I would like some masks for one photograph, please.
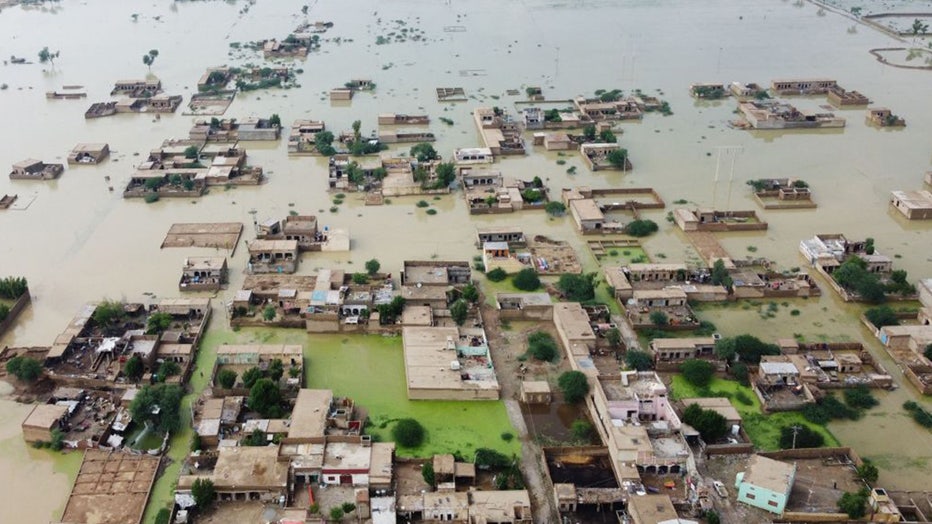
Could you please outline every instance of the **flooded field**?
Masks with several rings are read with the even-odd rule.
[[[300,1],[127,3],[111,0],[83,3],[68,0],[48,6],[0,10],[1,55],[24,57],[33,62],[42,46],[62,52],[53,65],[3,65],[0,69],[0,111],[6,118],[0,167],[31,157],[60,163],[78,142],[109,142],[113,156],[101,165],[68,168],[57,182],[0,181],[0,195],[17,192],[28,208],[0,212],[0,275],[27,276],[35,299],[0,345],[48,345],[84,302],[105,297],[139,300],[175,295],[183,257],[216,253],[210,249],[158,249],[167,230],[174,222],[231,221],[247,224],[244,240],[253,238],[252,220],[279,217],[293,210],[321,216],[320,224],[350,229],[352,252],[303,255],[301,273],[324,267],[359,267],[373,256],[395,271],[405,258],[473,258],[475,228],[506,223],[574,245],[586,270],[597,265],[569,218],[552,219],[538,212],[470,217],[460,192],[431,201],[433,217],[414,205],[420,198],[393,198],[390,205],[369,208],[353,193],[332,213],[324,158],[288,158],[286,143],[245,146],[253,164],[263,166],[270,180],[260,187],[214,188],[200,200],[177,199],[148,204],[119,196],[140,158],[167,138],[185,138],[195,116],[131,114],[85,121],[83,114],[91,102],[107,100],[114,80],[145,76],[141,55],[154,48],[161,53],[151,69],[169,93],[189,97],[207,66],[263,62],[259,54],[231,48],[230,44],[284,36],[305,19],[333,21],[318,50],[299,63],[298,88],[239,93],[225,117],[280,115],[286,127],[296,118],[322,119],[337,134],[359,118],[364,135],[375,129],[378,112],[429,113],[438,151],[448,158],[454,148],[480,145],[470,112],[479,105],[497,105],[514,113],[526,86],[539,85],[548,99],[563,100],[600,89],[644,90],[669,101],[673,116],[650,114],[640,123],[622,123],[618,133],[636,168],[632,172],[589,172],[580,158],[535,150],[525,158],[503,160],[495,167],[515,178],[541,177],[549,187],[654,187],[669,204],[682,198],[694,205],[755,209],[771,226],[767,232],[719,237],[730,252],[773,258],[783,269],[801,265],[797,242],[818,232],[842,232],[856,238],[869,236],[913,278],[932,275],[932,224],[905,222],[886,205],[890,189],[919,189],[930,163],[932,124],[928,73],[880,65],[867,50],[906,44],[856,23],[812,4],[770,0],[750,9],[737,0],[694,2],[533,1],[520,3],[351,0],[311,5],[305,18]],[[459,446],[486,431],[485,441],[496,443],[508,420],[500,403],[442,406],[404,400],[399,343],[283,332],[270,336],[303,340],[309,359],[309,385],[351,395],[378,418],[412,414],[432,420],[430,446]],[[735,101],[697,102],[687,95],[689,83],[706,81],[767,83],[777,77],[829,77],[905,117],[909,127],[893,132],[866,126],[862,109],[838,111],[849,121],[844,131],[750,133],[731,129]],[[906,387],[881,396],[882,406],[860,422],[829,426],[841,442],[878,461],[883,485],[894,489],[928,485],[927,455],[932,435],[901,416],[900,403],[916,393]],[[64,502],[77,462],[24,448],[18,427],[28,408],[0,400],[0,470],[19,480],[0,496],[0,508],[27,507],[37,522],[53,518]],[[751,330],[759,336],[847,337],[865,341],[901,384],[902,376],[856,322],[857,308],[841,304],[827,290],[824,297],[799,304],[800,318],[782,310],[769,320],[752,310],[702,312],[726,336]],[[807,179],[819,208],[811,211],[759,211],[744,181],[785,175]],[[219,294],[198,369],[209,370],[216,344],[260,335],[229,332],[222,308],[241,283],[246,251],[240,248],[230,260],[232,285]],[[667,211],[646,212],[662,229],[641,244],[652,260],[682,261],[696,257],[684,236],[664,220]],[[712,190],[717,146],[742,146],[731,185],[726,177]],[[325,93],[353,78],[372,78],[377,89],[332,106]],[[88,99],[46,100],[44,93],[66,85],[84,85]],[[470,100],[454,104],[436,102],[435,87],[464,87]],[[164,501],[177,474],[177,462],[156,485],[155,499]],[[478,429],[445,425],[454,409],[466,409],[458,419],[487,425]],[[170,456],[183,456],[189,434],[174,437]],[[824,98],[797,100],[801,108],[818,109]],[[193,389],[198,392],[207,381],[195,372]],[[397,39],[403,27],[420,37]]]

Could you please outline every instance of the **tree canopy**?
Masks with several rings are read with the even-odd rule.
[[[765,343],[756,337],[745,334],[736,337],[728,338],[723,338],[717,341],[715,345],[714,352],[716,356],[724,360],[729,361],[733,360],[736,354],[740,361],[749,364],[758,364],[764,355],[780,355],[780,348],[774,344]]]
[[[707,443],[713,443],[718,441],[725,437],[728,433],[729,428],[725,417],[713,410],[702,409],[698,404],[691,404],[684,410],[682,419],[684,423],[688,424],[699,432],[703,440]]]
[[[561,374],[558,379],[558,385],[562,392],[566,402],[571,403],[577,403],[583,400],[588,393],[590,388],[587,378],[582,372],[573,370],[574,371],[567,371]]]
[[[538,331],[528,336],[528,351],[535,359],[549,362],[554,360],[558,353],[558,347],[556,342],[551,335],[542,331]]]
[[[42,375],[42,365],[38,360],[28,357],[19,355],[13,358],[6,363],[6,371],[14,376],[19,380],[26,382],[34,382]]]
[[[404,447],[413,448],[419,447],[423,442],[425,438],[426,432],[422,425],[416,420],[412,418],[404,418],[397,421],[392,429],[391,433],[394,440],[400,445]]]
[[[646,371],[653,368],[653,360],[650,353],[638,350],[628,350],[625,355],[625,362],[628,368],[639,371]]]
[[[595,293],[595,273],[579,274],[569,274],[567,273],[560,276],[556,285],[557,289],[565,296],[568,301],[584,302],[594,299]]]
[[[534,291],[540,288],[541,282],[538,274],[536,270],[532,268],[524,268],[512,277],[512,284],[518,289],[524,291]]]
[[[679,369],[685,379],[690,383],[698,387],[703,387],[708,385],[711,381],[714,375],[715,369],[714,365],[707,361],[699,359],[689,359],[680,364]]]
[[[159,384],[154,386],[144,386],[137,394],[130,406],[130,411],[135,421],[140,422],[149,422],[162,434],[177,431],[182,425],[180,406],[183,394],[181,389],[178,385],[170,384]]]
[[[430,143],[425,142],[423,143],[419,143],[411,147],[410,152],[411,156],[415,157],[418,162],[425,162],[437,159],[440,157],[434,148]]]
[[[278,418],[282,416],[282,410],[281,406],[282,398],[278,384],[269,378],[260,378],[251,387],[247,403],[249,408],[265,417],[272,418]]]

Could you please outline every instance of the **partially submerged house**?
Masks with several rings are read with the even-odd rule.
[[[583,159],[592,171],[607,170],[614,170],[629,171],[634,169],[626,150],[616,143],[586,143],[579,146],[579,150]],[[615,161],[615,157],[623,153],[622,161]]]
[[[59,163],[46,163],[42,161],[34,159],[26,159],[12,165],[12,169],[9,175],[9,179],[20,180],[50,180],[58,178],[64,172],[64,166]]]
[[[780,79],[772,81],[771,88],[776,94],[781,95],[824,94],[837,87],[837,81],[830,79]]]
[[[428,125],[430,121],[429,115],[413,115],[394,113],[380,113],[378,116],[378,125]]]
[[[350,251],[350,241],[348,231],[340,229],[333,229],[328,226],[321,228],[318,225],[317,217],[312,215],[289,215],[282,219],[270,219],[257,224],[257,239],[264,240],[296,240],[299,251]]]
[[[153,78],[151,79],[137,79],[119,80],[114,83],[114,87],[111,92],[111,96],[124,96],[130,98],[150,98],[162,92],[162,85],[159,79]]]
[[[894,114],[890,109],[881,107],[876,108],[869,108],[867,111],[867,119],[872,124],[881,127],[906,127],[906,120]]]
[[[247,266],[247,273],[251,274],[270,273],[295,273],[298,263],[298,240],[255,240],[248,243],[249,260]]]
[[[69,409],[66,405],[54,404],[39,404],[34,406],[27,417],[22,423],[22,435],[25,442],[30,444],[39,443],[48,443],[52,441],[52,432],[56,430],[62,430],[69,414]]]
[[[758,130],[793,129],[834,128],[844,128],[847,120],[829,112],[804,112],[787,103],[773,100],[775,101],[746,101],[738,103],[738,109],[743,117],[743,121],[738,124]]]
[[[98,164],[107,158],[110,154],[109,146],[105,143],[82,143],[75,146],[69,154],[67,159],[68,165],[94,165]]]
[[[228,270],[226,257],[189,257],[185,259],[179,284],[179,291],[217,291],[227,282]]]
[[[320,154],[316,147],[316,137],[318,133],[325,131],[325,123],[322,121],[306,119],[299,119],[294,122],[291,128],[288,140],[288,150],[289,154]]]
[[[512,117],[499,108],[479,107],[474,112],[474,119],[485,147],[489,149],[493,155],[525,155],[525,147],[521,128],[518,122],[512,119]]]
[[[932,192],[925,190],[906,191],[896,190],[891,192],[891,198],[890,202],[893,207],[909,220],[921,220],[932,219]]]

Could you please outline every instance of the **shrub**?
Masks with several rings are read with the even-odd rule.
[[[425,438],[425,430],[421,424],[416,420],[412,418],[404,418],[397,421],[391,431],[393,439],[401,446],[409,448],[415,448],[420,446],[423,442]]]
[[[364,285],[368,283],[369,279],[368,274],[364,273],[352,273],[352,282],[357,285]]]
[[[683,362],[679,367],[680,371],[688,382],[698,387],[705,387],[710,383],[714,375],[715,369],[714,365],[707,361],[698,359],[690,359]]]
[[[160,198],[158,194],[156,193],[147,193],[144,197],[144,202],[148,204],[157,202]]]
[[[191,493],[196,505],[199,509],[203,510],[212,504],[216,497],[216,492],[212,480],[208,478],[197,478],[193,483],[191,489]]]
[[[667,326],[669,323],[669,318],[667,314],[658,310],[650,312],[649,317],[651,324],[660,327]]]
[[[557,345],[554,339],[548,333],[539,331],[528,336],[528,351],[535,359],[548,362],[554,360],[558,353]]]
[[[622,337],[620,331],[616,328],[612,328],[605,332],[605,337],[607,341],[612,348],[617,348],[621,346],[622,341]]]
[[[124,373],[131,381],[136,382],[143,376],[144,370],[144,364],[140,356],[134,354],[125,362],[123,370]]]
[[[518,289],[524,291],[535,291],[542,285],[539,277],[537,271],[532,268],[524,268],[512,277],[512,284]]]
[[[429,207],[430,204],[426,201],[425,200],[421,200],[416,203],[416,207],[420,208],[424,208]]]
[[[269,322],[275,319],[276,313],[275,307],[271,305],[267,305],[263,310],[262,316],[265,321]]]
[[[33,382],[41,376],[42,370],[42,364],[37,360],[29,357],[21,356],[17,356],[7,362],[6,367],[7,372],[13,375],[19,380],[26,382]]]
[[[653,368],[653,360],[650,354],[646,352],[637,350],[628,350],[625,355],[625,362],[628,368],[640,371],[646,371]]]
[[[508,442],[512,441],[514,438],[514,434],[506,431],[507,432],[503,432],[500,436],[503,441]]]
[[[261,378],[262,378],[264,374],[260,368],[254,366],[250,368],[243,372],[242,377],[243,383],[245,387],[250,388]]]
[[[180,372],[180,366],[176,362],[168,360],[164,360],[160,365],[157,371],[159,381],[164,382],[168,377],[178,375]]]
[[[588,441],[591,437],[594,427],[588,420],[582,419],[576,419],[571,425],[571,432],[574,438],[575,439],[581,441]]]
[[[837,503],[837,507],[843,512],[847,514],[852,519],[860,519],[866,515],[866,506],[869,492],[864,488],[856,493],[846,492],[841,496]]]
[[[899,325],[899,321],[896,314],[893,309],[888,306],[878,306],[880,307],[871,308],[864,312],[866,318],[877,327],[892,326]]]
[[[879,475],[878,468],[869,461],[870,460],[865,459],[862,465],[857,467],[856,471],[858,478],[870,484],[875,483],[878,479]]]
[[[497,468],[502,468],[510,465],[512,461],[508,457],[501,453],[492,449],[486,448],[477,448],[475,455],[475,463],[477,467],[486,469],[494,467]]]
[[[566,212],[566,207],[563,203],[556,201],[549,201],[545,206],[545,211],[548,215],[553,216],[561,216]]]
[[[558,385],[562,392],[566,402],[571,403],[577,403],[583,400],[588,393],[590,387],[586,376],[581,371],[566,371],[560,375],[558,379]]]
[[[422,467],[421,471],[423,480],[430,486],[434,487],[436,482],[435,473],[433,466],[432,460],[428,460]]]
[[[495,282],[499,282],[504,280],[509,275],[501,268],[496,268],[486,273],[486,276],[490,281]]]
[[[636,237],[646,237],[658,231],[658,225],[651,220],[645,219],[639,219],[628,223],[625,227],[625,234]]]
[[[923,408],[917,403],[913,401],[908,401],[903,404],[903,408],[910,414],[917,423],[926,428],[932,428],[932,413],[931,413]]]
[[[460,327],[464,324],[468,314],[468,303],[463,299],[458,299],[450,308],[450,314],[455,323]]]
[[[854,388],[844,390],[843,394],[845,401],[851,408],[858,409],[869,409],[879,404],[878,400],[874,397],[868,388],[863,385],[861,385]]]
[[[595,293],[594,281],[596,276],[594,272],[586,274],[562,274],[559,278],[556,286],[568,301],[573,301],[582,302],[594,299]]]
[[[157,312],[148,317],[146,325],[146,334],[160,334],[166,330],[171,326],[172,318],[170,314],[163,312]]]
[[[698,431],[706,443],[712,443],[720,440],[726,436],[729,430],[727,421],[725,417],[713,410],[702,409],[698,404],[691,404],[684,410],[682,419],[684,423],[688,424]]]
[[[468,302],[473,303],[478,302],[479,298],[479,293],[478,289],[474,284],[470,283],[465,286],[462,291],[462,298]]]
[[[345,514],[348,514],[352,512],[356,509],[356,505],[354,503],[350,502],[344,502],[341,506],[341,508]]]
[[[28,288],[27,279],[23,277],[7,277],[0,280],[0,298],[14,300],[26,292]]]
[[[365,264],[365,268],[368,274],[371,276],[377,273],[381,267],[380,262],[374,258],[369,260]]]

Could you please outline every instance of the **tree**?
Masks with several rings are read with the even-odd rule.
[[[259,413],[264,417],[273,418],[278,418],[282,413],[280,405],[282,400],[281,392],[276,382],[268,378],[260,378],[251,386],[247,404],[250,409]]]
[[[780,348],[774,344],[765,343],[753,336],[745,334],[732,338],[725,338],[721,339],[716,342],[714,352],[717,357],[727,361],[732,361],[736,354],[742,362],[749,364],[758,364],[762,356],[767,355],[780,355]]]
[[[59,451],[64,448],[64,443],[65,433],[61,429],[57,428],[52,429],[50,433],[51,440],[50,441],[50,448],[55,451]]]
[[[411,147],[410,152],[411,156],[415,157],[418,162],[426,162],[440,158],[432,144],[424,142],[425,143],[419,143]]]
[[[336,153],[335,149],[332,145],[334,137],[331,131],[320,131],[315,136],[314,142],[316,148],[319,153],[326,156],[330,156]]]
[[[628,350],[625,355],[625,362],[628,368],[640,371],[646,371],[653,368],[653,361],[651,355],[646,352],[638,350]]]
[[[518,289],[524,291],[535,291],[541,286],[541,282],[536,270],[532,268],[524,268],[512,277],[512,284]]]
[[[688,359],[679,366],[680,371],[688,382],[698,387],[705,387],[710,383],[714,375],[715,368],[714,365],[707,361],[699,359]]]
[[[13,375],[19,380],[26,382],[34,382],[42,375],[42,366],[39,361],[30,357],[20,356],[16,356],[6,363],[6,368],[7,372]]]
[[[254,366],[246,370],[242,375],[243,382],[245,387],[250,388],[260,379],[264,376],[263,372],[259,368]]]
[[[226,389],[230,389],[234,387],[238,375],[234,370],[228,369],[221,369],[217,375],[217,381],[220,385],[222,387]]]
[[[256,428],[248,435],[242,440],[242,445],[246,446],[255,447],[259,447],[267,445],[267,438],[265,433],[260,429]]]
[[[720,359],[724,360],[727,362],[731,362],[736,354],[736,346],[734,338],[720,338],[715,343],[713,351],[714,355]]]
[[[912,35],[917,36],[920,34],[925,34],[928,30],[929,26],[921,20],[917,18],[914,21],[911,27]]]
[[[720,258],[714,262],[711,272],[711,283],[714,285],[725,285],[726,279],[731,278],[723,260]]]
[[[528,335],[528,351],[535,359],[548,362],[552,361],[557,357],[558,351],[556,341],[546,332],[539,331]]]
[[[144,371],[144,363],[142,359],[139,355],[134,354],[125,362],[123,370],[124,374],[133,382],[138,382],[143,375]]]
[[[38,57],[41,63],[50,63],[54,68],[54,60],[59,57],[60,51],[51,52],[47,46],[39,50]]]
[[[869,409],[879,404],[879,402],[871,393],[867,386],[861,385],[848,389],[844,390],[843,394],[845,401],[850,407],[858,410]]]
[[[880,306],[866,310],[865,312],[865,316],[872,324],[878,328],[885,326],[892,326],[899,325],[899,320],[894,310],[888,306]]]
[[[588,442],[591,437],[593,429],[593,425],[588,420],[582,419],[576,419],[571,425],[571,432],[575,440]]]
[[[160,334],[169,328],[172,321],[172,317],[169,313],[161,312],[156,312],[148,317],[146,330],[147,334]]]
[[[878,479],[879,475],[878,468],[868,460],[865,459],[862,465],[856,468],[856,473],[858,478],[869,484],[874,484]]]
[[[199,156],[200,150],[197,145],[192,145],[185,148],[184,153],[184,157],[187,159],[197,160]]]
[[[364,285],[368,283],[369,279],[368,274],[364,273],[352,273],[352,282],[357,285]]]
[[[621,347],[622,341],[622,337],[620,331],[616,328],[612,328],[605,332],[605,337],[607,341],[612,348],[617,348]]]
[[[422,467],[421,471],[423,479],[429,486],[434,487],[436,482],[435,472],[432,461],[428,460]]]
[[[566,206],[562,202],[556,201],[551,201],[546,204],[544,208],[546,213],[551,216],[562,216],[566,210]]]
[[[624,230],[625,234],[636,237],[646,237],[658,231],[659,227],[654,221],[647,219],[636,219],[626,225]]]
[[[365,262],[365,268],[369,276],[375,275],[381,267],[380,263],[377,259],[373,258]]]
[[[608,143],[617,143],[617,138],[613,132],[609,129],[605,129],[599,134],[599,138],[601,142]]]
[[[463,288],[462,293],[462,298],[470,303],[476,304],[480,297],[478,289],[473,283],[469,283]]]
[[[344,512],[342,508],[337,505],[329,510],[329,515],[331,520],[335,521],[339,521],[344,517]]]
[[[143,55],[142,61],[149,69],[151,72],[151,66],[159,55],[159,51],[156,49],[151,49],[147,54]]]
[[[595,293],[594,281],[596,276],[594,272],[586,274],[562,274],[559,278],[556,287],[565,297],[569,301],[573,301],[582,302],[594,299]]]
[[[435,171],[437,178],[436,186],[439,188],[444,188],[449,186],[455,180],[456,176],[455,166],[451,161],[446,163],[442,163],[436,166]]]
[[[216,497],[216,492],[212,480],[208,478],[197,478],[193,483],[191,489],[192,496],[197,507],[203,510],[212,504]]]
[[[932,361],[932,342],[925,347],[923,354],[926,358]]]
[[[159,398],[158,403],[159,408],[157,429],[163,434],[171,433],[180,429],[182,421],[181,416],[181,402],[183,395],[181,388],[177,385],[172,384],[170,385],[160,385],[157,390]]]
[[[595,126],[590,124],[590,125],[585,126],[583,130],[583,134],[584,138],[588,141],[594,141],[596,136],[596,130]]]
[[[561,374],[558,379],[558,385],[562,392],[566,402],[574,404],[582,401],[589,392],[590,386],[586,375],[579,371],[567,371]]]
[[[106,327],[116,320],[122,319],[126,314],[122,303],[108,300],[104,300],[103,302],[97,305],[91,318],[101,327]]]
[[[499,282],[504,280],[509,275],[501,268],[495,268],[488,272],[486,276],[490,281],[495,282]]]
[[[284,369],[282,360],[276,358],[271,361],[265,374],[273,381],[277,382],[283,377],[284,373]]]
[[[281,120],[280,116],[276,113],[274,113],[270,116],[269,121],[269,125],[273,127],[281,127]]]
[[[402,418],[396,422],[391,432],[393,440],[403,447],[412,448],[419,447],[423,442],[425,438],[425,429],[418,421],[412,418]]]
[[[7,277],[0,280],[0,298],[14,300],[18,298],[28,291],[28,284],[26,278],[22,277]]]
[[[627,157],[628,153],[626,149],[622,148],[611,150],[606,156],[606,160],[613,166],[624,169],[627,169],[628,158]]]
[[[806,425],[797,425],[795,426],[785,426],[781,428],[780,433],[779,445],[781,449],[812,448],[821,447],[824,443],[824,438],[822,434],[817,432]]]
[[[859,492],[855,493],[849,492],[845,492],[840,498],[837,503],[839,510],[847,514],[852,519],[860,519],[866,515],[866,506],[869,492],[863,487]]]
[[[691,404],[684,410],[682,419],[684,423],[688,424],[699,432],[703,440],[707,443],[713,443],[719,441],[727,435],[729,430],[727,421],[724,416],[713,410],[707,410],[702,408],[697,404]]]
[[[168,377],[178,375],[180,372],[180,366],[176,362],[169,360],[164,360],[160,365],[157,371],[159,381],[164,382]]]
[[[276,310],[273,305],[269,304],[263,310],[262,314],[263,318],[266,322],[270,322],[274,320],[276,316]]]
[[[451,317],[458,326],[462,326],[465,322],[468,314],[468,303],[463,299],[459,299],[454,302],[450,308]]]
[[[659,327],[667,326],[669,323],[669,318],[667,314],[662,311],[658,310],[653,310],[649,315],[649,319],[652,324]]]

